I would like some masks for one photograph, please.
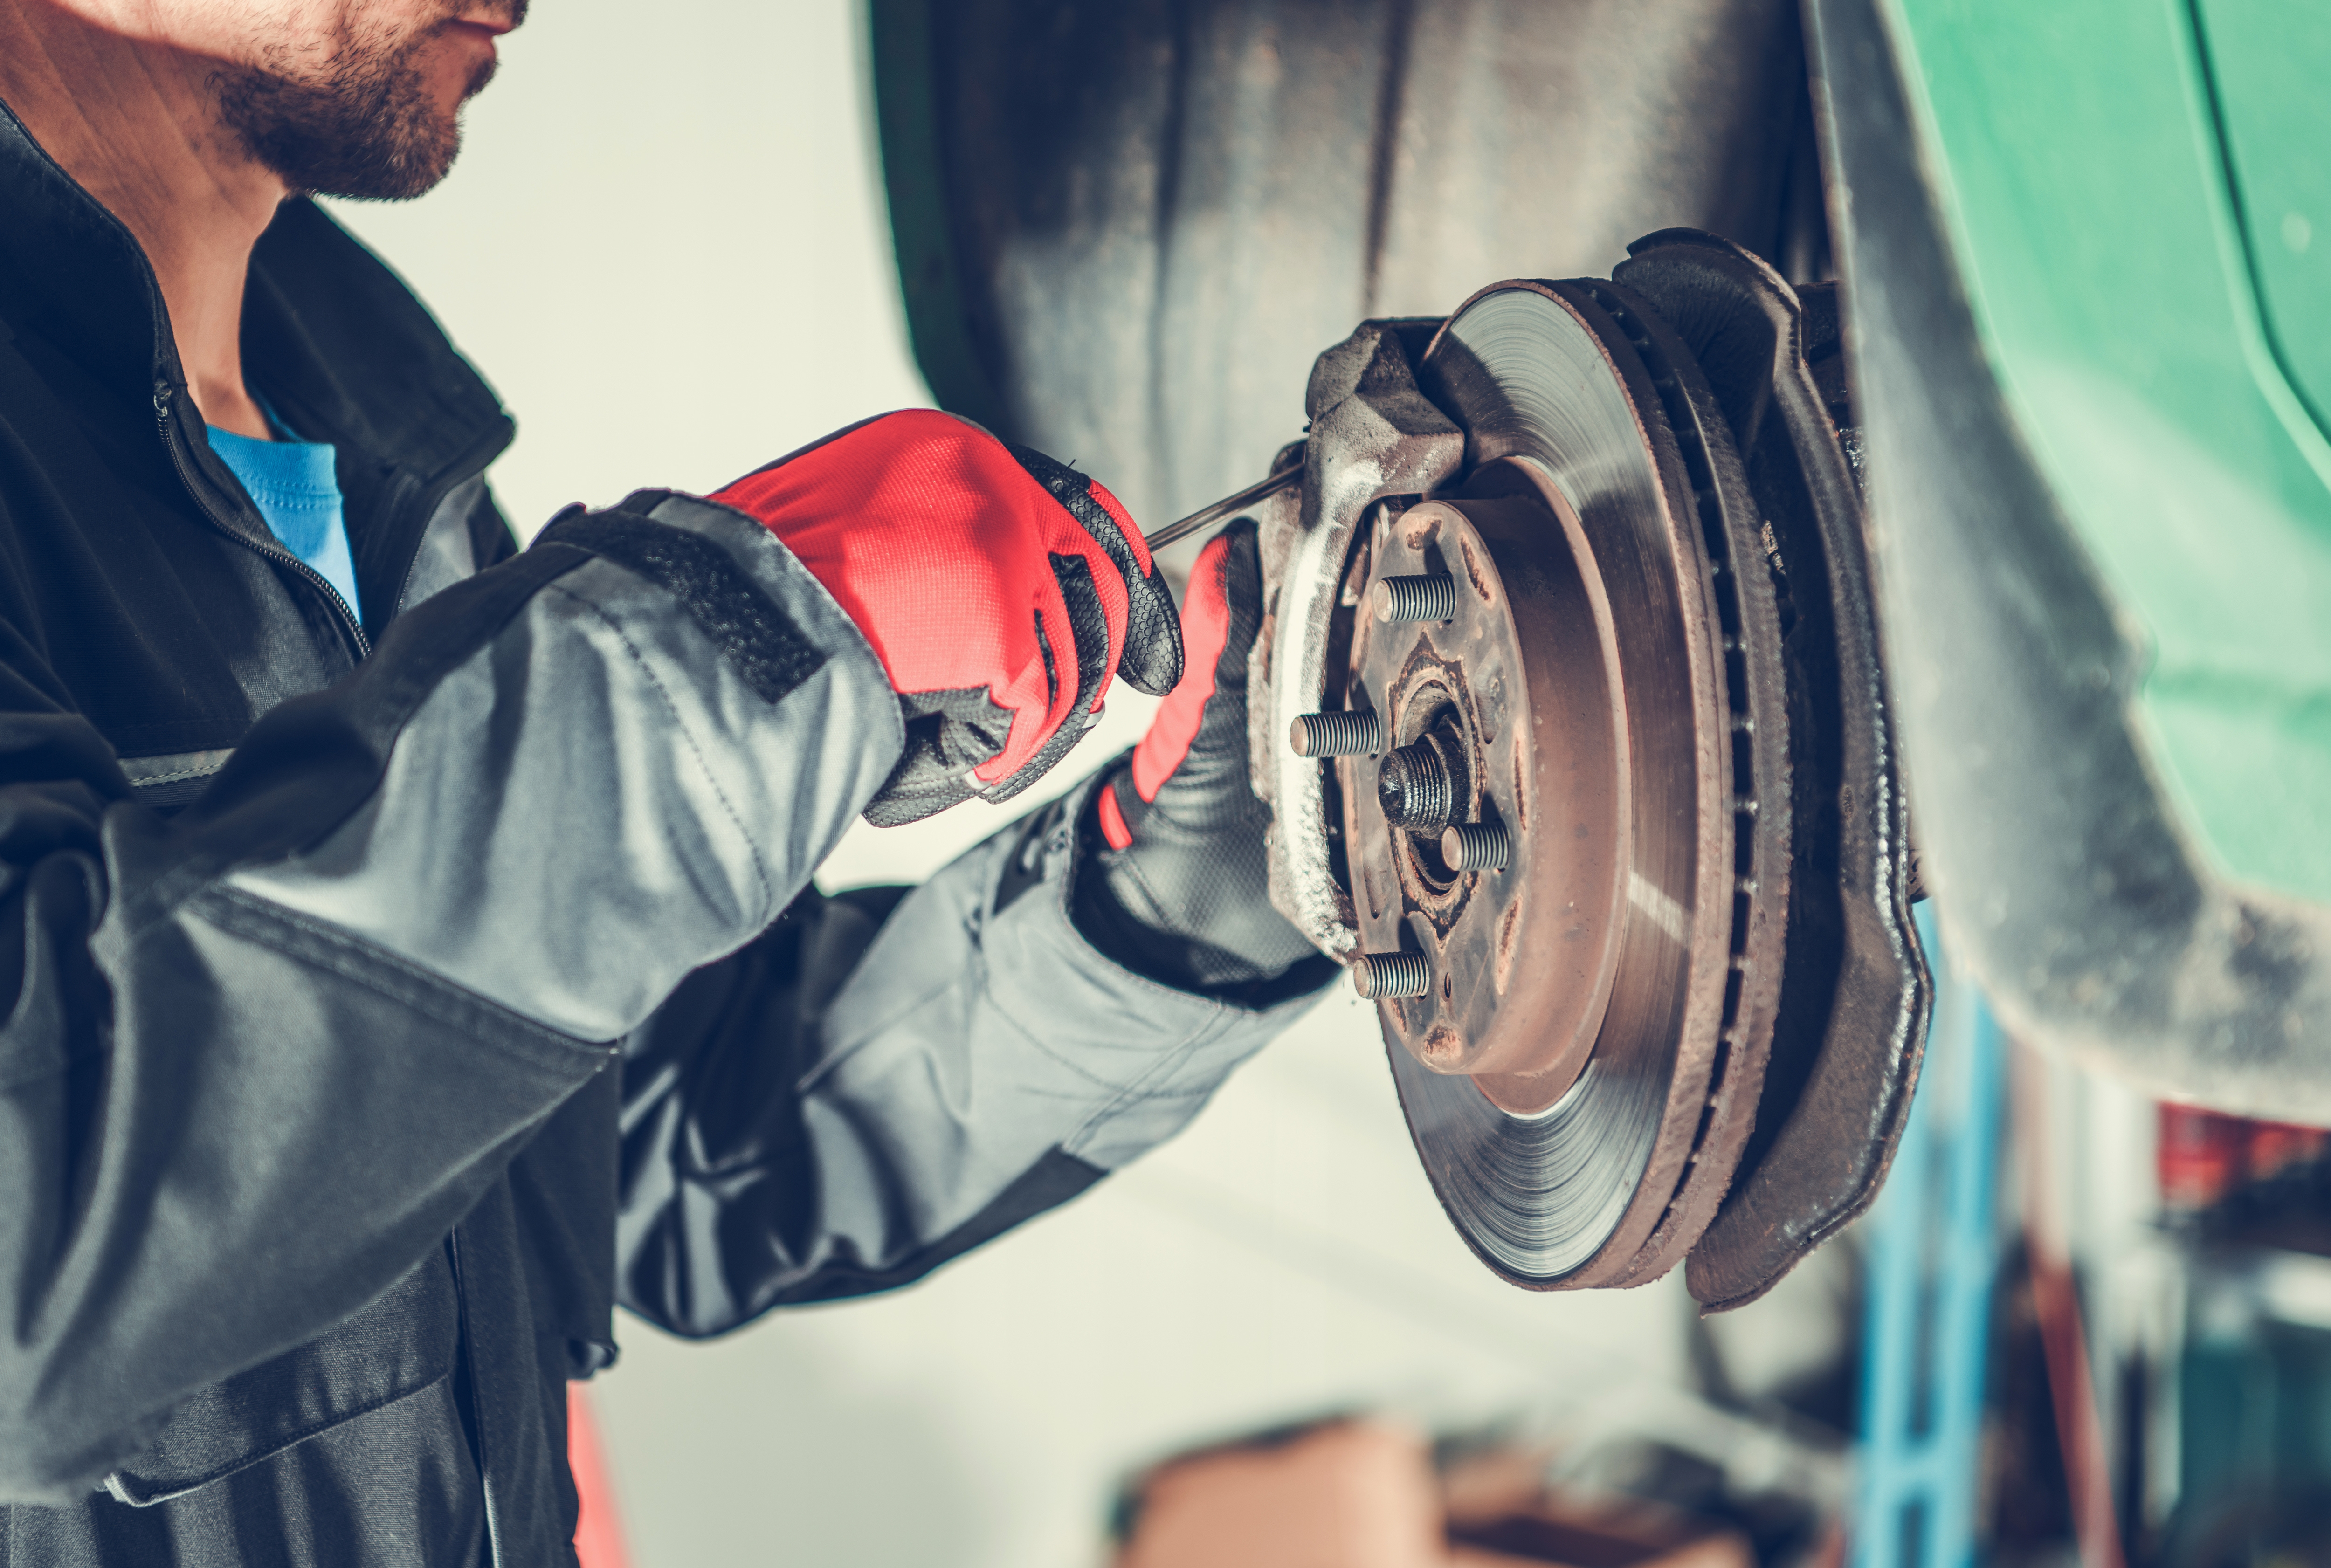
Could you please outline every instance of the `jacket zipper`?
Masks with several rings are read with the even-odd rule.
[[[221,515],[206,498],[170,432],[175,388],[167,380],[157,381],[152,399],[160,435],[183,487],[195,500],[207,520],[234,540],[273,562],[292,567],[322,590],[353,638],[358,662],[369,655],[370,646],[357,616],[332,584],[295,556],[275,545],[253,539],[230,519]],[[92,205],[140,263],[148,294],[149,309],[157,321],[167,323],[167,308],[142,246],[111,211],[92,201]],[[38,144],[34,145],[43,160],[59,178],[77,190],[81,187]]]
[[[176,440],[173,439],[172,423],[176,389],[166,381],[156,385],[153,400],[160,436],[183,486],[207,519],[232,539],[274,563],[291,568],[322,591],[353,640],[359,663],[369,655],[371,646],[357,617],[336,586],[309,565],[274,542],[257,539],[221,514],[207,499]]]

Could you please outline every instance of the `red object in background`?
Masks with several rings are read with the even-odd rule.
[[[2318,1129],[2236,1117],[2194,1108],[2164,1104],[2159,1108],[2156,1168],[2164,1208],[2187,1213],[2211,1208],[2247,1183],[2266,1181],[2331,1153],[2331,1134]]]
[[[2174,1211],[2193,1212],[2212,1207],[2229,1194],[2243,1178],[2243,1124],[2238,1119],[2185,1107],[2164,1104],[2159,1108],[2156,1167],[2163,1206]]]
[[[2248,1164],[2250,1180],[2261,1181],[2320,1159],[2331,1142],[2331,1136],[2318,1129],[2269,1123],[2254,1123],[2250,1125]]]
[[[608,1475],[584,1384],[570,1383],[568,1418],[569,1460],[581,1506],[574,1544],[582,1568],[628,1568],[628,1561]]]

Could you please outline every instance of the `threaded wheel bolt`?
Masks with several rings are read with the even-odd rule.
[[[1445,572],[1422,575],[1388,576],[1378,579],[1372,593],[1376,619],[1382,622],[1447,622],[1455,616],[1457,598],[1454,577]]]
[[[1357,995],[1368,1001],[1421,997],[1429,993],[1432,984],[1432,964],[1423,954],[1411,952],[1361,955],[1348,967]]]
[[[1375,755],[1381,747],[1381,727],[1375,708],[1348,711],[1326,712],[1299,716],[1290,722],[1289,744],[1294,755],[1306,757],[1327,757]]]
[[[1380,761],[1377,776],[1378,798],[1385,818],[1392,826],[1414,832],[1439,830],[1447,825],[1454,809],[1454,784],[1448,766],[1438,748],[1424,741],[1391,751]]]
[[[1444,830],[1440,843],[1442,859],[1455,872],[1504,870],[1511,854],[1510,837],[1503,825],[1492,822],[1476,823],[1452,824]]]

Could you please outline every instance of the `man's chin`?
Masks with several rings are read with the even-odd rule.
[[[395,201],[415,198],[440,184],[450,171],[461,147],[460,106],[490,81],[496,63],[490,59],[474,62],[457,93],[442,90],[416,51],[407,50],[364,74],[351,73],[331,82],[304,82],[256,74],[219,81],[221,113],[254,160],[276,172],[293,191],[358,200]]]
[[[379,119],[362,128],[319,125],[284,127],[252,147],[254,154],[298,193],[366,201],[400,201],[416,198],[439,185],[450,172],[461,147],[459,113],[414,112],[420,106],[408,102],[405,113]]]

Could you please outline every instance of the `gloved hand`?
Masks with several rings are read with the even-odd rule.
[[[1147,693],[1168,691],[1182,673],[1180,638],[1172,600],[1137,526],[1101,485],[1036,451],[1006,444],[971,423],[936,411],[907,411],[868,420],[742,478],[710,497],[766,525],[848,613],[880,659],[907,716],[906,751],[864,816],[884,826],[918,820],[971,797],[1009,800],[1049,770],[1098,717],[1112,673]]]
[[[1075,896],[1075,919],[1089,941],[1123,965],[1172,984],[1260,1005],[1325,984],[1337,969],[1270,904],[1264,833],[1270,814],[1251,790],[1246,692],[1247,660],[1261,622],[1261,578],[1255,524],[1242,519],[1208,544],[1194,568],[1181,624],[1187,667],[1137,746],[1096,794],[1090,824],[1106,846],[1085,860]]]

